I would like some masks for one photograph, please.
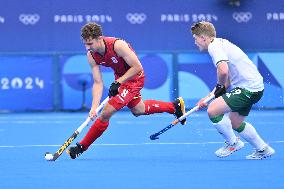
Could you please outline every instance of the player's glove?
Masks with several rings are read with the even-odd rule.
[[[109,89],[108,97],[109,96],[110,97],[114,96],[118,94],[118,90],[121,84],[119,82],[115,81],[114,81],[111,85]]]
[[[224,85],[218,84],[217,84],[215,88],[214,94],[215,96],[215,98],[217,98],[221,96],[226,93],[226,89]]]

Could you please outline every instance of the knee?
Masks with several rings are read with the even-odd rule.
[[[220,115],[218,115],[216,116],[210,117],[211,122],[212,120],[213,126],[215,124],[219,124],[223,119],[224,118],[224,114]]]
[[[100,116],[100,120],[104,122],[106,122],[110,120],[112,114],[108,112],[102,112]]]
[[[214,110],[210,105],[207,110],[207,113],[210,119],[215,116],[217,115],[214,114]]]

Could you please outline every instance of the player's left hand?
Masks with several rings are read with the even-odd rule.
[[[109,96],[110,97],[114,96],[118,94],[118,90],[121,84],[119,82],[115,81],[114,81],[111,85],[109,89],[108,97]]]
[[[203,101],[207,98],[201,98],[203,99],[199,100],[200,101],[196,104],[199,108],[200,109],[201,109],[208,106],[208,104]]]

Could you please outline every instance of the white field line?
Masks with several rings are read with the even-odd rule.
[[[55,121],[51,120],[0,120],[0,125],[3,124],[66,124],[67,121],[59,120]],[[284,121],[270,121],[262,122],[264,121],[258,122],[254,121],[253,124],[253,125],[257,126],[258,125],[263,125],[276,126],[280,126],[284,125]],[[132,121],[126,121],[128,120],[122,121],[117,121],[113,120],[113,123],[116,124],[127,125],[132,125],[136,123]],[[138,123],[143,125],[146,124],[151,124],[151,121],[148,121],[142,120]],[[210,124],[210,121],[208,121],[208,124]],[[78,124],[82,123],[80,122],[76,123]],[[193,124],[195,123],[190,123]],[[199,122],[200,124],[200,121]]]
[[[43,114],[38,114],[34,113],[22,115],[20,114],[10,114],[4,115],[6,114],[0,114],[0,120],[12,120],[10,119],[19,120],[40,120],[53,119],[51,120],[65,119],[69,120],[70,119],[86,119],[84,118],[88,115],[87,111],[86,113],[79,114],[81,113],[70,113],[62,114],[64,113],[56,114],[57,113],[51,114],[47,113],[46,116],[43,112]],[[282,117],[284,114],[284,110],[278,110],[274,111],[272,110],[270,111],[254,110],[250,113],[249,117],[261,117],[266,116],[271,117],[269,116],[276,117]],[[116,114],[113,117],[125,118],[134,117],[130,112],[124,112],[126,113]],[[196,112],[189,117],[204,117],[208,118],[206,111],[199,111],[201,112]],[[169,114],[154,114],[150,116],[153,118],[165,118],[169,117]]]
[[[218,144],[222,144],[225,142],[189,142],[187,143],[129,143],[111,144],[94,144],[91,146],[136,146],[153,145],[203,145]],[[36,144],[32,145],[0,145],[0,148],[20,148],[37,147],[59,147],[62,146],[58,144],[54,145],[49,145],[41,144],[37,145]],[[269,144],[276,143],[284,143],[284,141],[270,141]],[[245,143],[247,143],[246,141]]]

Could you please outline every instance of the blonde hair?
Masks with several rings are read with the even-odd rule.
[[[193,36],[194,34],[198,36],[203,35],[205,35],[211,37],[216,37],[216,31],[214,25],[212,23],[204,21],[200,21],[202,22],[194,23],[191,27],[191,31]]]

